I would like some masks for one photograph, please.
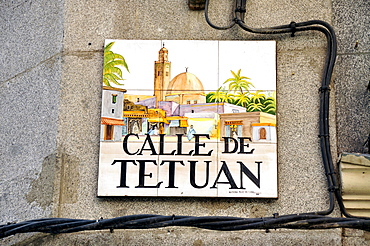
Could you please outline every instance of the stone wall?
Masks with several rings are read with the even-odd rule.
[[[58,119],[59,115],[60,91],[62,78],[64,13],[64,1],[0,1],[0,65],[0,158],[0,223],[28,220],[32,218],[49,217],[53,215],[54,196],[57,196],[54,189],[54,183],[59,172],[56,164],[58,148],[57,140],[59,123]],[[27,236],[21,236],[13,240],[18,241]]]
[[[369,28],[370,18],[368,14],[370,7],[369,1],[363,0],[352,2],[337,0],[333,2],[333,24],[336,30],[338,37],[338,53],[335,74],[336,74],[334,82],[335,87],[338,137],[338,152],[352,152],[363,153],[363,145],[370,133],[370,111],[369,98],[370,92],[367,88],[370,82],[370,72],[369,68],[370,50]]]
[[[50,217],[95,219],[137,214],[147,214],[209,216],[218,215],[245,217],[259,217],[270,216],[274,213],[284,214],[308,212],[328,209],[327,185],[322,165],[318,134],[319,90],[325,55],[326,43],[324,35],[317,32],[297,33],[294,38],[289,35],[253,35],[238,28],[222,31],[213,29],[206,24],[202,11],[189,11],[186,1],[164,0],[153,1],[137,0],[63,1],[20,0],[0,3],[0,41],[0,60],[3,68],[0,72],[0,176],[0,223]],[[96,198],[97,186],[103,53],[104,39],[174,39],[229,40],[277,40],[278,151],[279,199],[141,198]],[[330,124],[333,159],[342,151],[360,151],[369,129],[369,95],[366,89],[369,78],[368,62],[369,58],[369,32],[368,1],[317,0],[291,1],[252,0],[247,2],[246,24],[255,27],[266,27],[316,19],[327,21],[333,25],[338,35],[339,51],[331,92]],[[143,230],[88,232],[62,235],[26,234],[2,239],[3,244],[52,245],[82,244],[87,245],[153,245],[157,244],[208,245],[218,244],[235,245],[247,244],[258,245],[352,245],[366,242],[362,232],[346,232],[342,237],[342,230],[310,231],[277,230],[267,233],[263,231],[219,232],[184,227]],[[210,7],[210,18],[218,25],[228,24],[232,7],[231,1],[212,0]],[[337,208],[333,215],[340,216]]]

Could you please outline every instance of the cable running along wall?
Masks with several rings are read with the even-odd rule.
[[[293,37],[295,33],[307,31],[318,31],[324,34],[327,40],[327,48],[325,65],[320,90],[319,136],[320,141],[322,160],[328,185],[329,197],[329,206],[327,210],[300,214],[283,215],[281,216],[277,213],[270,217],[258,218],[248,218],[213,216],[196,217],[190,216],[167,216],[147,214],[125,216],[110,219],[88,220],[57,218],[52,218],[33,220],[11,224],[0,225],[0,238],[2,238],[19,233],[34,232],[57,233],[68,233],[89,230],[95,230],[110,229],[111,233],[115,229],[141,229],[156,228],[170,226],[188,226],[214,230],[230,231],[235,230],[288,228],[289,229],[319,229],[342,228],[352,228],[370,231],[370,218],[360,217],[354,217],[347,213],[344,207],[338,184],[330,149],[329,134],[329,94],[330,90],[329,86],[336,57],[337,47],[336,37],[333,29],[328,23],[319,20],[315,20],[297,23],[293,22],[289,24],[266,28],[253,28],[245,25],[244,20],[246,0],[236,0],[234,13],[230,24],[226,26],[220,27],[212,24],[208,16],[208,12],[209,0],[206,0],[205,7],[205,17],[208,24],[215,29],[225,30],[237,25],[245,31],[257,34],[269,34],[267,35],[290,33]],[[341,211],[346,218],[341,217],[337,218],[328,216],[334,209],[335,200],[337,201]]]

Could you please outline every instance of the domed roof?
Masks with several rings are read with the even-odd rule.
[[[164,52],[168,53],[168,50],[164,47],[162,47],[159,52]]]
[[[170,81],[168,88],[167,95],[172,94],[195,94],[204,93],[204,88],[202,82],[193,74],[186,72],[179,74]]]

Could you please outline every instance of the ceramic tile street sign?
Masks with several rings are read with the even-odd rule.
[[[104,65],[98,191],[98,196],[150,196],[173,197],[232,197],[277,198],[277,185],[276,86],[276,45],[274,41],[216,41],[162,40],[105,40]]]

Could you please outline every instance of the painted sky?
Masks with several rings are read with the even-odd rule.
[[[184,73],[187,66],[188,72],[197,76],[203,84],[206,91],[215,91],[222,85],[225,80],[232,77],[230,70],[236,72],[241,68],[241,75],[248,77],[255,87],[251,90],[276,90],[276,45],[275,41],[205,41],[183,40],[106,40],[106,44],[114,41],[115,43],[111,50],[116,53],[121,54],[125,59],[131,72],[129,73],[123,69],[124,84],[123,88],[127,90],[127,94],[153,95],[154,73],[154,62],[158,60],[158,52],[161,48],[163,44],[168,50],[168,58],[171,63],[171,79],[180,73]]]

